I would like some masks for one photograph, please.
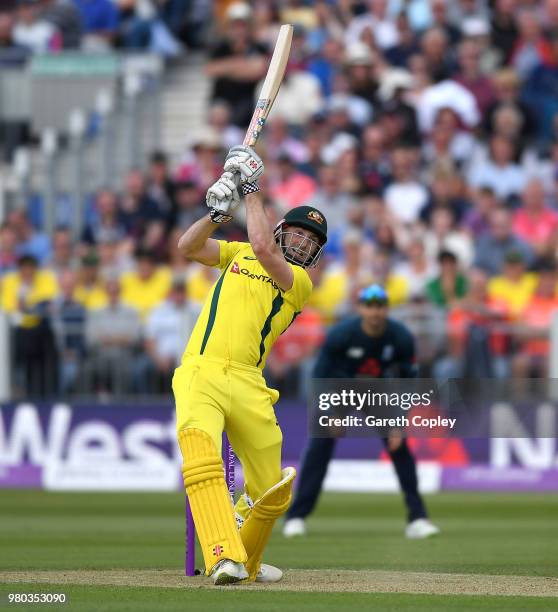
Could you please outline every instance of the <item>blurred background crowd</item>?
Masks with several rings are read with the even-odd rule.
[[[54,52],[67,42],[89,51],[109,44],[134,47],[144,5],[150,7],[150,34],[158,23],[183,49],[203,45],[205,74],[212,81],[205,126],[176,159],[154,150],[144,164],[130,168],[121,184],[87,194],[84,224],[79,234],[62,225],[47,234],[23,204],[10,211],[0,228],[1,307],[13,323],[14,391],[34,395],[169,393],[171,375],[217,272],[185,261],[176,250],[178,236],[205,212],[205,190],[219,177],[227,148],[242,141],[280,24],[294,23],[295,31],[286,77],[258,147],[267,167],[261,185],[271,224],[295,204],[312,203],[327,216],[330,238],[320,266],[311,272],[315,288],[308,306],[276,344],[266,367],[268,380],[287,396],[301,396],[316,352],[332,322],[353,312],[356,291],[370,282],[383,283],[389,295],[392,316],[406,322],[416,335],[421,376],[547,376],[551,322],[558,305],[556,256],[558,240],[558,0],[382,0],[215,2],[184,0],[20,0],[12,11],[0,12],[0,46],[23,48],[28,52]],[[246,240],[242,213],[216,237],[232,240]],[[71,13],[81,34],[63,30]]]
[[[52,53],[64,50],[80,50],[86,52],[104,52],[113,48],[143,50],[162,54],[171,57],[180,54],[184,47],[193,47],[202,44],[204,28],[207,23],[212,4],[210,0],[2,0],[0,7],[0,49],[3,53],[3,60],[16,60],[33,53]]]

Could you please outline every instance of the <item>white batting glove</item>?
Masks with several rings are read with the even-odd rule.
[[[243,145],[238,145],[230,149],[225,161],[224,170],[230,172],[235,172],[240,174],[240,184],[256,182],[264,173],[264,166],[263,162],[259,156],[251,147]]]
[[[210,214],[211,220],[215,223],[222,223],[230,221],[233,217],[233,214],[240,201],[237,184],[231,172],[224,172],[221,176],[208,190],[206,196],[206,203],[210,210]]]

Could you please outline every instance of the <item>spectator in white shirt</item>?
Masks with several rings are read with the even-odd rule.
[[[199,307],[187,299],[185,286],[183,281],[176,280],[171,287],[167,300],[152,310],[146,322],[144,331],[145,341],[145,355],[139,357],[135,370],[136,387],[143,392],[148,391],[163,392],[169,389],[174,370],[180,362],[185,344],[190,336],[200,311]]]
[[[50,51],[55,51],[60,49],[62,45],[62,39],[57,29],[53,24],[46,21],[40,17],[41,5],[41,0],[19,0],[16,16],[16,23],[13,32],[13,40],[15,44],[28,49],[34,53],[46,53]]]
[[[486,158],[480,156],[472,163],[469,173],[469,182],[473,188],[491,187],[500,199],[506,200],[513,196],[518,196],[524,189],[526,182],[526,174],[524,169],[514,161],[515,153],[515,145],[512,140],[501,134],[497,134],[490,139],[490,149]]]
[[[418,218],[428,199],[428,191],[415,177],[415,164],[413,150],[401,147],[394,150],[392,160],[394,181],[385,189],[384,196],[387,208],[398,220],[404,223],[414,223]]]

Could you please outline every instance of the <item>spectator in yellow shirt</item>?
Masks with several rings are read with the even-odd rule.
[[[2,309],[11,314],[20,314],[22,318],[21,322],[22,326],[31,327],[37,325],[37,317],[29,313],[35,307],[44,302],[50,301],[58,294],[58,285],[55,276],[51,270],[39,269],[37,259],[30,255],[25,255],[19,258],[17,271],[8,273],[2,278],[0,304]]]
[[[133,272],[125,273],[121,278],[122,294],[122,302],[135,308],[143,319],[149,314],[152,309],[162,303],[166,298],[171,287],[172,277],[170,270],[166,267],[157,267],[154,254],[145,250],[140,250],[136,253],[137,269]]]
[[[49,311],[50,303],[58,293],[57,281],[52,271],[39,269],[37,259],[30,255],[24,255],[18,261],[18,270],[4,276],[1,288],[1,307],[11,315],[14,326],[14,357],[16,385],[16,392],[26,397],[44,398],[53,395],[57,389],[58,374],[57,369],[57,353],[54,338],[50,324]]]
[[[96,254],[90,253],[82,258],[80,274],[80,281],[76,287],[74,293],[74,300],[83,306],[89,311],[104,308],[108,305],[108,299],[103,282],[99,278],[99,261]]]
[[[488,294],[490,299],[497,301],[505,307],[506,313],[513,318],[517,317],[526,307],[534,293],[537,282],[537,278],[535,274],[527,272],[524,257],[520,251],[512,250],[505,255],[503,270],[502,274],[494,277],[490,281],[488,287]]]

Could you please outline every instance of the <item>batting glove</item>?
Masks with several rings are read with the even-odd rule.
[[[263,174],[264,170],[264,166],[263,162],[259,156],[251,147],[243,145],[239,145],[231,148],[226,158],[224,169],[228,172],[238,173],[240,176],[240,183],[255,183]]]
[[[208,190],[206,196],[206,203],[210,210],[210,218],[215,223],[223,223],[231,220],[234,212],[240,201],[240,196],[238,192],[237,185],[232,173],[226,171]]]

